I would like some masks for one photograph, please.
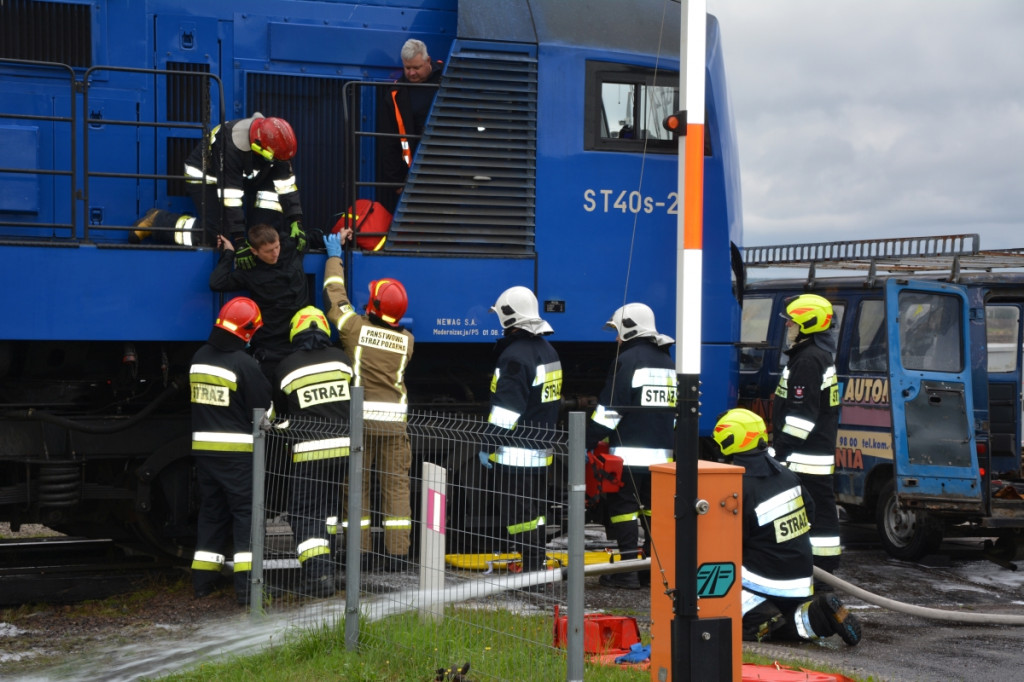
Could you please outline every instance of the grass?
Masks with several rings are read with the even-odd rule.
[[[286,638],[282,644],[249,657],[233,657],[199,666],[161,679],[170,682],[203,682],[244,679],[248,682],[297,682],[312,679],[363,682],[413,682],[434,680],[438,668],[456,668],[468,661],[471,667],[466,680],[563,680],[566,674],[565,650],[552,648],[552,628],[550,616],[516,614],[502,610],[476,610],[450,607],[442,624],[422,624],[414,613],[396,616],[372,623],[361,622],[359,652],[350,652],[344,648],[344,625],[297,633]],[[652,678],[648,670],[586,663],[585,678],[588,682],[647,682]],[[841,670],[802,660],[778,661],[791,668],[843,674]],[[771,666],[777,660],[745,652],[743,662]],[[862,682],[872,682],[872,678],[850,678]]]
[[[480,610],[449,608],[443,623],[423,625],[415,614],[396,616],[372,623],[361,622],[359,652],[349,652],[344,647],[344,626],[307,631],[289,638],[281,645],[246,658],[236,657],[199,666],[161,679],[176,682],[190,682],[244,679],[248,682],[272,681],[287,682],[312,679],[369,682],[398,682],[434,680],[438,668],[458,668],[468,661],[471,666],[467,679],[532,680],[557,680],[566,678],[566,651],[552,648],[552,628],[550,616],[514,614],[508,611]],[[650,680],[650,673],[642,670],[587,663],[585,675],[588,682],[637,682]]]

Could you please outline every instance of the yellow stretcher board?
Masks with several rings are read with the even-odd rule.
[[[452,567],[467,570],[479,570],[489,572],[497,570],[507,570],[514,573],[522,572],[521,556],[519,553],[479,553],[475,554],[446,554],[445,559],[446,563]],[[608,551],[585,551],[583,562],[587,565],[622,561],[621,554]],[[556,568],[568,565],[568,552],[546,552],[547,559],[546,564],[548,568]]]

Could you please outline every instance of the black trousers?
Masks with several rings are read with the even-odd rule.
[[[195,457],[200,498],[197,535],[197,550],[220,554],[230,559],[239,553],[249,552],[251,547],[252,492],[252,480],[253,474],[252,453],[196,453]],[[194,570],[192,574],[194,588],[198,591],[215,585],[219,578],[219,571]],[[248,589],[249,571],[234,571],[234,586],[238,596],[244,596]]]
[[[801,482],[810,494],[814,504],[814,519],[809,532],[812,542],[814,558],[814,565],[832,574],[839,568],[841,560],[841,548],[836,542],[840,535],[840,528],[838,512],[834,489],[834,475],[815,475],[798,472]],[[815,538],[821,538],[823,542],[815,543]]]
[[[333,552],[339,511],[342,476],[347,458],[340,457],[292,463],[292,483],[288,508],[290,525],[297,548],[304,543],[320,540],[326,544],[299,553],[299,560],[305,576],[309,578],[330,574],[333,570],[331,559]],[[329,532],[326,520],[333,516],[335,533]]]
[[[623,486],[619,491],[608,494],[605,503],[607,511],[606,531],[610,539],[614,539],[623,558],[635,558],[640,547],[639,538],[639,523],[650,524],[649,514],[651,502],[651,474],[647,467],[628,467],[623,468]],[[650,533],[646,531],[643,552],[645,557],[650,557]]]
[[[549,467],[518,467],[495,463],[494,467],[496,500],[499,522],[505,528],[511,543],[511,551],[521,553],[524,571],[530,572],[544,569],[546,558],[546,531],[545,526],[547,510],[547,475]]]

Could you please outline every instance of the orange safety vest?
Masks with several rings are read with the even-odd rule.
[[[409,142],[406,136],[406,131],[401,113],[397,101],[397,89],[391,90],[391,95],[395,110],[395,115],[399,132],[401,136],[401,142],[402,156],[407,166],[411,166],[411,159],[412,159]]]

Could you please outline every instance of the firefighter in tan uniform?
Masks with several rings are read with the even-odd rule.
[[[324,290],[327,317],[338,329],[342,345],[351,359],[355,378],[353,386],[364,386],[365,452],[363,486],[363,512],[359,521],[362,532],[361,545],[363,552],[370,550],[371,475],[375,470],[380,480],[386,556],[383,565],[384,570],[401,571],[409,567],[409,553],[412,524],[409,485],[411,449],[406,427],[408,400],[403,376],[413,353],[414,336],[399,323],[407,308],[407,297],[402,283],[392,279],[380,279],[370,283],[370,298],[365,315],[358,314],[346,294],[341,244],[351,238],[352,231],[347,228],[325,239],[328,256],[325,269]]]

